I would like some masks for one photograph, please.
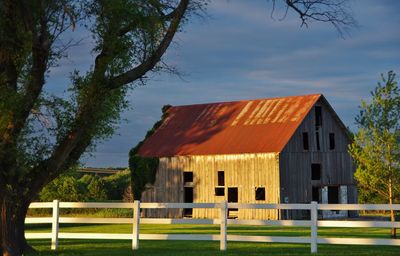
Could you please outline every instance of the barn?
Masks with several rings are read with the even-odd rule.
[[[355,168],[347,149],[351,140],[345,126],[322,94],[307,95],[179,106],[170,107],[164,120],[157,130],[143,142],[138,152],[142,157],[159,157],[159,163],[154,185],[149,185],[142,195],[142,202],[219,202],[223,201],[245,203],[309,203],[314,200],[323,203],[356,203],[357,195],[353,176]],[[229,209],[229,217],[243,219],[286,219],[307,217],[307,212],[291,211],[240,209]],[[219,212],[214,209],[179,209],[175,210],[148,210],[143,214],[153,217],[175,217],[218,218]],[[348,213],[344,211],[328,211],[321,217],[345,217]]]

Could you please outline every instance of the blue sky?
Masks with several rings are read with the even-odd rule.
[[[273,20],[270,16],[271,2],[264,0],[215,0],[210,2],[207,13],[209,17],[201,19],[196,18],[184,27],[184,32],[177,35],[174,45],[168,50],[165,61],[174,66],[183,74],[182,78],[173,75],[163,74],[153,76],[146,86],[137,88],[130,93],[131,110],[125,112],[122,117],[129,122],[122,122],[118,131],[112,138],[98,145],[96,151],[85,156],[83,161],[87,166],[106,167],[127,166],[129,150],[141,140],[148,129],[160,118],[162,106],[167,104],[176,105],[260,98],[317,93],[323,93],[346,125],[355,130],[354,120],[361,99],[368,99],[381,74],[393,69],[400,77],[400,0],[356,0],[350,2],[355,19],[359,22],[359,27],[351,30],[350,35],[342,39],[331,25],[322,23],[311,23],[309,27],[300,27],[301,21],[293,14],[289,14],[284,21],[278,21],[282,13],[276,12]],[[55,82],[61,90],[68,82],[68,73],[74,69],[86,70],[91,64],[93,58],[90,54],[90,40],[86,39],[82,45],[71,50],[68,59],[62,61],[60,67],[53,69],[50,74],[50,82]]]

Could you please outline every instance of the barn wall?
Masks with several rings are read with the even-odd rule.
[[[156,180],[154,185],[147,185],[147,189],[145,191],[142,195],[141,202],[183,202],[183,195],[182,170],[179,165],[175,158],[161,158],[159,162],[158,171],[157,170]],[[148,217],[178,217],[182,216],[182,209],[142,209],[142,215]]]
[[[309,112],[284,149],[279,156],[280,161],[281,191],[281,201],[284,202],[285,198],[290,202],[309,203],[312,199],[312,186],[320,187],[330,185],[348,185],[348,199],[349,203],[356,203],[356,193],[355,184],[353,176],[355,168],[352,160],[347,151],[347,147],[350,141],[346,134],[344,129],[339,124],[337,119],[333,116],[332,112],[324,102],[320,100],[315,104],[322,107],[322,124],[318,129],[320,144],[320,150],[317,149],[316,129],[314,108]],[[317,163],[321,164],[321,177],[320,181],[311,181],[311,163]],[[309,150],[304,150],[303,145],[303,133],[308,132],[309,142]],[[329,149],[329,133],[335,133],[335,149]]]
[[[183,202],[183,177],[182,173],[185,171],[192,171],[194,175],[193,185],[194,191],[194,202],[220,202],[228,199],[228,187],[238,187],[238,197],[239,203],[279,203],[279,161],[276,153],[269,153],[267,154],[216,155],[208,156],[180,156],[160,159],[160,164],[155,185],[144,193],[142,200],[144,202]],[[243,219],[278,219],[278,214],[276,210],[253,210],[239,209],[237,213],[237,217]],[[207,209],[193,209],[193,218],[219,218],[219,210]],[[216,196],[214,191],[217,184],[217,171],[224,171],[225,175],[225,196]],[[265,187],[266,191],[266,201],[255,201],[255,191],[256,187]],[[154,217],[165,217],[165,212],[157,210],[158,213],[146,211],[146,215]],[[169,216],[177,217],[181,216],[179,212],[169,212]]]

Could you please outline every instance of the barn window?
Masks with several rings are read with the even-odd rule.
[[[311,166],[311,179],[314,180],[320,180],[321,178],[321,164],[319,164],[313,163]]]
[[[265,188],[263,187],[257,187],[255,191],[255,200],[264,200],[266,199],[265,192]]]
[[[328,189],[328,204],[338,204],[339,202],[339,187],[337,186],[329,186]]]
[[[225,191],[224,187],[215,187],[215,196],[223,196],[225,195]]]
[[[315,106],[315,126],[318,127],[322,125],[322,110],[321,106]]]
[[[308,134],[309,133],[305,132],[303,134],[303,149],[305,150],[309,150],[309,143]]]
[[[228,203],[237,203],[238,201],[238,188],[236,187],[231,187],[229,188],[228,189],[228,197],[227,199]],[[228,208],[228,217],[231,218],[237,217],[237,214],[238,208]]]
[[[239,202],[238,201],[238,188],[236,187],[230,187],[232,188],[228,188],[228,202],[235,203]]]
[[[193,172],[186,171],[183,173],[184,183],[189,183],[193,182]]]
[[[218,171],[218,186],[224,186],[225,184],[224,171]]]
[[[316,144],[317,150],[320,150],[320,141],[319,134],[318,130],[315,134],[316,140]]]
[[[334,150],[335,148],[335,134],[333,133],[329,133],[329,148],[330,150]]]
[[[312,187],[312,201],[319,202],[320,200],[320,188],[318,187]]]

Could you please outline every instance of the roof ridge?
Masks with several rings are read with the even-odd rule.
[[[317,96],[321,96],[324,94],[320,93],[315,93],[313,94],[296,95],[286,96],[279,96],[267,98],[260,98],[243,100],[239,100],[223,101],[217,102],[199,103],[191,104],[177,105],[171,107],[173,108],[180,107],[197,106],[206,105],[221,104],[230,103],[247,102],[265,100],[284,99],[292,98],[305,97]]]

